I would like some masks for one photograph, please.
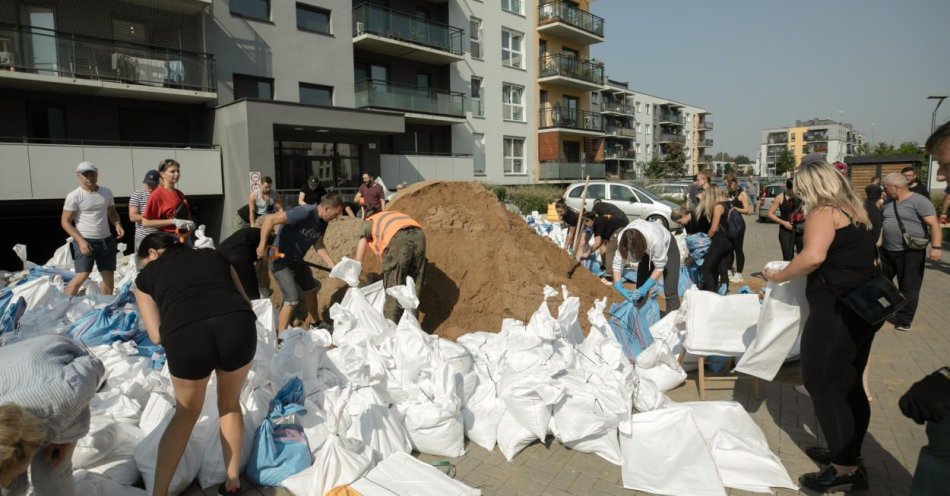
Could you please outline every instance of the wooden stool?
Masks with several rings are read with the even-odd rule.
[[[700,400],[705,400],[706,390],[717,390],[730,389],[730,386],[715,386],[709,383],[735,383],[739,379],[739,375],[730,375],[728,371],[733,367],[734,358],[730,356],[724,374],[707,375],[705,368],[705,357],[700,355],[698,358],[698,374],[697,383],[699,392]],[[761,399],[760,383],[758,378],[754,378],[754,391],[755,399]],[[686,352],[684,349],[679,358],[680,365],[682,366],[685,360]]]

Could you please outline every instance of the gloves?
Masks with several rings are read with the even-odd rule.
[[[626,299],[630,301],[636,301],[636,291],[632,291],[625,288],[623,285],[622,279],[614,282],[613,287],[618,293]]]
[[[925,421],[936,422],[941,422],[950,409],[950,380],[940,372],[934,372],[914,384],[899,400],[899,406],[903,414],[917,423],[922,425]]]
[[[646,297],[655,284],[656,280],[652,278],[648,278],[646,282],[637,289],[636,294],[636,299],[638,300]]]
[[[174,224],[178,230],[185,231],[194,231],[196,226],[194,222],[186,219],[174,219]]]

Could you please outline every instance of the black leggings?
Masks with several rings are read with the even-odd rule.
[[[665,312],[677,311],[680,307],[680,301],[678,293],[679,285],[679,277],[681,258],[677,243],[675,238],[671,236],[667,256],[667,264],[664,268],[663,275],[664,294],[666,305]],[[645,254],[638,264],[636,285],[638,288],[643,285],[656,268],[650,260],[649,255]],[[641,267],[647,270],[640,270]]]
[[[745,227],[743,227],[736,236],[731,239],[734,249],[736,272],[741,273],[744,271],[745,257],[743,248],[745,232]]]
[[[801,362],[803,382],[811,397],[819,425],[827,440],[833,463],[845,466],[856,466],[861,452],[861,446],[868,429],[871,411],[862,381],[875,333],[882,326],[869,324],[845,306],[829,290],[813,290],[806,294],[810,306],[801,341]]]
[[[733,254],[734,248],[732,243],[724,233],[717,232],[710,241],[710,246],[704,258],[701,271],[702,275],[702,282],[701,289],[706,291],[717,292],[720,285],[724,283],[728,284],[728,270],[732,263]]]
[[[217,316],[191,323],[177,329],[162,338],[170,374],[179,379],[196,380],[208,377],[214,369],[228,372],[237,370],[251,362],[256,352],[257,336],[254,312],[249,311],[240,311]]]
[[[797,234],[792,230],[788,230],[780,226],[778,237],[784,261],[791,261],[794,255],[801,252],[803,247],[803,233]]]

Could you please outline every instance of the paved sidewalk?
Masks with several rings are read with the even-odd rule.
[[[946,330],[950,318],[950,253],[945,249],[943,263],[928,262],[918,313],[911,333],[897,333],[889,323],[878,334],[872,351],[870,381],[873,398],[870,431],[864,445],[863,457],[871,479],[871,495],[907,495],[920,447],[926,442],[924,428],[903,417],[897,406],[897,400],[912,383],[950,361],[950,334]],[[549,437],[548,443],[531,445],[508,463],[497,449],[490,453],[469,442],[465,456],[451,460],[457,467],[456,478],[482,490],[484,495],[627,495],[646,494],[621,488],[621,468],[592,455],[573,452]],[[822,443],[810,399],[794,391],[800,375],[796,363],[784,367],[773,383],[762,383],[762,399],[755,400],[750,379],[741,379],[734,389],[707,392],[708,400],[734,400],[743,404],[763,430],[773,451],[779,455],[794,481],[803,473],[815,471],[817,466],[804,455],[803,448]],[[745,245],[747,253],[746,277],[759,272],[767,261],[781,259],[775,225],[749,222]],[[686,383],[668,394],[675,401],[698,401],[695,373],[691,373]],[[245,494],[290,495],[283,489],[251,488],[246,484]],[[213,489],[203,493],[197,488],[184,493],[189,495],[214,494]],[[426,462],[439,458],[419,455]],[[732,490],[730,494],[754,494]],[[777,494],[796,494],[781,489]]]

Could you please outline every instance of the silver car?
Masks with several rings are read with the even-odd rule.
[[[768,185],[763,188],[758,201],[758,213],[760,222],[768,222],[769,220],[767,214],[775,197],[780,193],[785,191],[785,183],[774,183]]]
[[[630,220],[641,219],[662,223],[668,230],[674,224],[671,219],[671,211],[679,205],[663,199],[646,189],[639,186],[624,182],[604,181],[591,181],[588,188],[585,210],[590,210],[597,199],[616,205],[627,215]],[[563,195],[566,202],[569,207],[576,210],[580,209],[584,183],[578,182],[568,186]]]
[[[686,200],[689,187],[689,183],[661,183],[657,184],[652,184],[646,187],[648,190],[665,199],[672,201],[684,201]]]

